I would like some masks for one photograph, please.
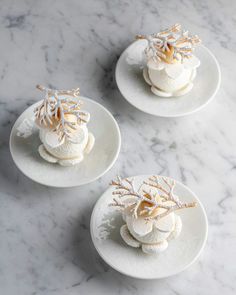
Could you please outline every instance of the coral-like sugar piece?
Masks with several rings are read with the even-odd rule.
[[[164,177],[160,177],[165,186],[162,185],[159,179],[159,177],[155,175],[142,182],[142,185],[145,185],[155,189],[155,193],[150,190],[142,189],[136,190],[134,185],[133,180],[128,178],[122,179],[118,176],[117,179],[112,181],[111,183],[115,188],[113,195],[117,196],[113,199],[113,203],[109,205],[117,207],[124,212],[127,208],[131,209],[134,218],[138,218],[140,216],[145,216],[146,219],[153,219],[158,220],[177,210],[185,208],[195,207],[197,202],[192,202],[188,203],[180,201],[178,196],[174,194],[175,181],[171,179]],[[159,215],[157,212],[159,208],[164,209]],[[122,200],[128,195],[129,199]]]
[[[192,35],[187,31],[182,30],[180,23],[175,25],[158,33],[153,34],[149,35],[137,35],[135,39],[146,39],[148,42],[145,52],[148,58],[152,58],[155,61],[163,61],[169,63],[174,63],[175,61],[179,61],[179,59],[182,63],[184,59],[188,59],[192,57],[195,46],[201,42],[201,41],[197,35]]]
[[[180,216],[176,215],[175,212],[180,209],[195,207],[197,202],[184,202],[180,201],[179,197],[174,193],[175,181],[168,178],[154,175],[143,181],[138,189],[135,187],[133,179],[128,178],[122,179],[118,177],[110,183],[116,188],[113,192],[114,197],[113,201],[110,205],[119,209],[122,213],[123,219],[125,223],[120,229],[120,234],[124,242],[131,247],[136,248],[141,248],[144,253],[149,254],[157,254],[166,250],[171,240],[175,239],[180,235],[182,228],[182,222]]]
[[[37,124],[41,127],[50,128],[58,135],[59,141],[67,140],[73,142],[73,132],[77,129],[79,125],[86,124],[89,120],[89,113],[85,112],[80,109],[82,104],[81,100],[79,98],[79,88],[70,90],[58,90],[47,88],[40,85],[35,86],[41,91],[45,92],[45,96],[42,103],[35,109],[35,120]]]

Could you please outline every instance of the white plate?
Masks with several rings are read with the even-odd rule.
[[[143,51],[146,45],[145,40],[138,40],[133,43],[123,52],[118,61],[115,74],[118,87],[120,91],[127,101],[140,110],[153,115],[164,117],[176,117],[190,114],[199,110],[208,104],[218,91],[220,85],[221,77],[219,65],[215,57],[207,48],[202,45],[196,48],[195,53],[202,63],[197,70],[197,75],[194,81],[194,88],[187,94],[180,97],[163,98],[157,96],[152,93],[149,85],[144,80],[142,73],[142,65],[144,64],[143,55]]]
[[[119,230],[121,225],[124,224],[121,217],[121,213],[116,211],[113,207],[108,206],[112,201],[113,197],[112,192],[114,188],[109,188],[101,197],[97,202],[94,208],[91,219],[90,227],[92,239],[95,247],[104,261],[116,270],[126,275],[137,278],[144,279],[158,279],[174,275],[184,270],[192,264],[199,256],[206,242],[208,230],[207,216],[203,207],[196,195],[188,188],[176,181],[175,193],[180,196],[182,201],[191,202],[196,200],[198,204],[195,208],[179,210],[177,213],[182,218],[183,227],[180,235],[177,239],[170,242],[167,250],[157,255],[151,255],[145,254],[139,249],[132,248],[125,244],[120,236]],[[145,179],[150,176],[147,175],[133,177],[137,186]]]
[[[40,143],[38,131],[34,131],[33,135],[25,139],[16,135],[17,133],[17,128],[24,119],[33,117],[33,111],[39,102],[30,107],[22,113],[13,126],[10,137],[10,150],[14,161],[18,168],[28,177],[37,182],[48,186],[59,187],[70,187],[82,185],[93,181],[100,177],[110,169],[117,159],[120,150],[121,140],[120,131],[118,125],[113,117],[108,110],[98,103],[90,99],[83,97],[81,97],[84,103],[84,108],[91,114],[91,118],[88,127],[95,137],[95,144],[93,149],[89,155],[86,155],[83,161],[77,165],[70,167],[63,167],[57,164],[52,164],[47,162],[40,157],[37,150]]]

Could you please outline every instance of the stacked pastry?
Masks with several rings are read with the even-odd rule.
[[[79,89],[67,90],[69,91],[61,90],[53,90],[38,85],[37,88],[45,92],[45,97],[43,101],[35,110],[35,122],[39,129],[39,134],[42,144],[39,146],[38,151],[42,158],[51,163],[58,163],[63,166],[71,166],[79,163],[84,159],[84,154],[88,154],[93,148],[95,140],[93,134],[88,132],[87,124],[90,119],[90,113],[81,110],[82,101],[79,98]]]
[[[155,95],[164,97],[179,96],[186,94],[192,89],[194,80],[196,76],[196,70],[200,63],[199,59],[193,54],[195,46],[201,42],[198,36],[192,36],[187,31],[183,31],[178,23],[177,24],[169,28],[156,34],[144,36],[145,35],[138,35],[136,39],[143,39],[147,40],[147,46],[145,50],[146,60],[146,66],[143,71],[143,75],[146,82],[151,86],[151,90]]]
[[[175,181],[168,178],[153,176],[142,183],[141,187],[136,191],[133,181],[127,177],[123,180],[119,177],[111,183],[115,187],[115,191],[113,193],[116,197],[113,199],[114,201],[111,205],[121,210],[125,224],[120,229],[121,236],[128,245],[135,248],[141,247],[143,252],[150,254],[155,253],[159,253],[167,249],[169,241],[178,237],[181,232],[182,226],[181,218],[174,212],[180,209],[194,207],[197,203],[185,203],[180,201],[178,197],[174,193]]]

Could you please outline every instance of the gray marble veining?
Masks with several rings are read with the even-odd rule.
[[[0,63],[0,113],[0,294],[8,295],[85,294],[163,294],[236,294],[236,204],[235,200],[236,154],[235,150],[236,104],[235,94],[236,58],[236,16],[236,2],[228,0],[161,1],[152,0],[130,1],[75,1],[57,1],[1,0],[0,25],[1,54]],[[209,220],[209,238],[204,252],[196,263],[183,273],[168,279],[156,281],[142,281],[125,277],[108,267],[97,254],[92,244],[89,231],[90,216],[94,204],[109,182],[117,173],[124,175],[155,173],[174,177],[188,185],[201,199],[206,208]],[[88,186],[72,189],[53,189],[36,184],[22,175],[14,165],[10,155],[8,145],[10,130],[15,120],[24,109],[39,99],[40,95],[34,87],[37,83],[64,88],[80,86],[82,95],[95,99],[111,111],[120,125],[123,141],[120,155],[115,165],[104,177]],[[114,77],[115,64],[119,56],[136,34],[154,32],[175,22],[181,23],[192,32],[197,33],[218,58],[222,72],[222,86],[214,101],[203,110],[191,116],[175,119],[156,118],[140,112],[127,103],[116,88]]]

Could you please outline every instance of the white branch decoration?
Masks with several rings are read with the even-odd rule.
[[[77,125],[80,125],[89,121],[89,113],[80,110],[82,103],[78,98],[79,96],[79,88],[70,90],[58,90],[50,89],[40,85],[35,86],[40,90],[45,92],[45,97],[42,103],[35,110],[35,117],[39,124],[45,127],[53,127],[53,131],[57,133],[59,137],[59,141],[66,139],[73,142],[72,137],[72,132],[77,129]],[[75,117],[75,122],[67,119],[68,115],[71,115]]]
[[[185,58],[192,58],[194,48],[197,44],[201,42],[197,35],[190,35],[187,31],[183,31],[180,24],[175,24],[175,25],[167,29],[155,34],[147,35],[137,35],[135,39],[145,39],[148,41],[148,45],[145,50],[146,55],[152,57],[156,61],[161,61],[166,59],[166,53],[170,51],[173,47],[173,54],[172,59],[181,60],[182,63]]]
[[[196,206],[196,202],[188,203],[184,203],[180,201],[178,197],[174,193],[175,181],[164,177],[160,177],[165,186],[160,183],[158,176],[153,176],[144,181],[141,186],[139,190],[136,190],[133,183],[133,180],[128,178],[122,180],[118,175],[117,180],[113,180],[111,183],[115,188],[112,194],[118,196],[113,199],[114,202],[109,205],[117,207],[121,210],[125,210],[127,208],[131,208],[132,212],[134,218],[138,218],[138,213],[147,215],[147,219],[153,219],[158,220],[164,217],[172,212],[180,209],[194,207]],[[165,211],[152,217],[151,215],[157,208],[165,209]],[[150,187],[155,188],[155,192],[143,190],[142,187],[144,184]],[[144,207],[139,213],[140,206],[144,202],[149,205]],[[127,200],[121,199],[128,195],[131,198]],[[157,197],[161,197],[161,202],[157,201]],[[165,202],[170,202],[166,205]]]

